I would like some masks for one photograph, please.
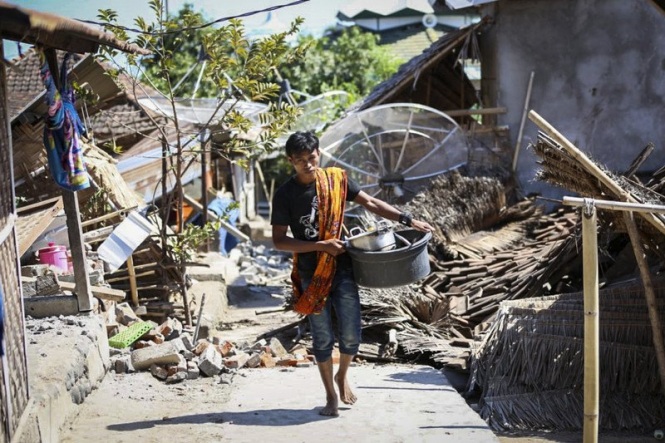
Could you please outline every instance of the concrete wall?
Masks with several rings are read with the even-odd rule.
[[[489,54],[487,60],[495,59],[495,70],[488,66],[488,71],[496,75],[496,105],[507,107],[508,113],[499,117],[498,123],[510,125],[513,147],[516,143],[530,71],[535,71],[535,75],[530,108],[535,110],[580,148],[612,170],[623,171],[649,140],[654,142],[657,148],[641,170],[654,170],[665,163],[665,16],[645,0],[501,0],[488,6],[486,12],[494,12],[496,20],[492,30],[484,36],[496,44],[496,58]],[[526,192],[536,191],[552,197],[560,197],[565,191],[534,181],[537,157],[525,148],[531,141],[535,141],[538,128],[527,120],[518,166],[518,177]]]

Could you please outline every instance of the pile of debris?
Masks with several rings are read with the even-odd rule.
[[[396,329],[399,342],[406,354],[427,353],[435,362],[467,371],[471,352],[493,321],[501,301],[532,297],[554,293],[572,283],[571,272],[578,254],[577,245],[579,228],[578,217],[574,212],[561,210],[545,215],[542,209],[529,199],[507,206],[504,187],[498,179],[487,177],[463,177],[457,172],[435,179],[428,190],[416,196],[406,207],[417,218],[430,222],[436,229],[430,247],[431,274],[418,287],[387,291],[369,291],[362,299],[365,328]]]
[[[280,251],[261,245],[254,246],[248,243],[241,243],[231,250],[229,254],[229,258],[232,264],[238,266],[240,281],[234,281],[234,285],[244,284],[258,286],[268,286],[278,284],[290,277],[292,266],[291,254]]]
[[[230,380],[224,376],[241,368],[308,367],[313,365],[314,356],[309,354],[304,346],[298,344],[288,351],[275,336],[268,341],[261,339],[252,344],[244,343],[234,343],[215,336],[197,340],[198,330],[185,327],[176,318],[170,318],[160,325],[150,322],[142,322],[127,303],[117,305],[116,310],[118,324],[107,326],[113,357],[112,366],[116,373],[127,373],[149,370],[153,376],[168,383],[176,383],[189,379],[196,379],[200,376],[212,377],[222,375],[220,382],[226,382]],[[132,337],[126,338],[129,330],[139,331]],[[113,338],[125,333],[119,340]]]

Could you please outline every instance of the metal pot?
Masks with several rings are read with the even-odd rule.
[[[351,237],[346,239],[347,245],[353,248],[365,251],[384,251],[393,249],[395,246],[395,236],[391,229],[391,225],[387,220],[382,220],[376,224],[376,228],[373,230],[365,231],[359,227],[355,227],[350,230]]]
[[[410,244],[391,251],[376,251],[372,252],[349,248],[348,252],[351,257],[354,271],[354,277],[357,284],[364,287],[377,288],[386,288],[407,285],[425,277],[430,274],[430,266],[427,245],[432,236],[430,232],[422,232],[412,229],[399,231],[399,235]]]

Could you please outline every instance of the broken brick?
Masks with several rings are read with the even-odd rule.
[[[260,355],[261,361],[261,366],[268,368],[273,368],[277,365],[276,364],[275,360],[270,353],[265,353]]]
[[[237,369],[241,368],[246,364],[249,359],[249,354],[241,352],[231,357],[226,358],[224,361],[225,366],[229,368]]]
[[[221,354],[217,351],[215,347],[211,345],[205,348],[205,350],[201,353],[199,362],[198,367],[201,372],[208,376],[212,376],[216,375],[220,373],[222,369],[222,358]]]

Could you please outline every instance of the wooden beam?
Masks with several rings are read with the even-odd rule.
[[[82,232],[80,214],[78,201],[76,193],[64,190],[63,193],[63,199],[70,246],[72,256],[73,266],[76,284],[76,294],[78,299],[79,311],[84,312],[91,311],[93,304],[93,298],[89,279],[86,254]]]
[[[115,301],[117,302],[125,300],[125,291],[110,288],[97,286],[90,286],[91,291],[93,295],[101,299],[111,301]],[[76,283],[74,283],[59,281],[58,283],[61,289],[69,291],[76,293],[77,289]]]
[[[505,114],[507,111],[507,109],[502,107],[500,108],[493,108],[467,109],[444,111],[444,112],[451,117],[457,117],[477,115],[484,115]]]
[[[138,307],[139,303],[137,287],[137,280],[132,255],[130,254],[127,260],[127,267],[129,275],[130,289],[132,301],[134,307]]]
[[[628,178],[632,177],[651,154],[655,149],[653,142],[649,142],[646,146],[640,153],[633,161],[626,172],[623,175]]]

